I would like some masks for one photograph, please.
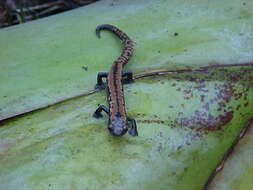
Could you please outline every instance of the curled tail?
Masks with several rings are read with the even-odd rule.
[[[124,45],[124,47],[121,56],[115,61],[119,62],[122,62],[124,66],[124,64],[128,61],[131,56],[133,52],[133,41],[129,38],[127,34],[126,34],[122,31],[116,27],[112,25],[108,24],[105,24],[97,26],[96,30],[96,34],[99,39],[100,37],[100,31],[103,30],[108,30],[112,32],[118,36],[121,40]]]
[[[101,25],[97,26],[96,30],[96,34],[99,39],[100,37],[100,31],[103,30],[108,30],[112,32],[118,36],[123,42],[126,40],[131,40],[125,33],[116,27],[112,25],[106,24]]]

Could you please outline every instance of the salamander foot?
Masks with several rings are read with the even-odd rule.
[[[101,113],[103,111],[108,114],[109,114],[109,112],[108,108],[107,108],[103,105],[99,105],[99,106],[93,114],[93,117],[98,118],[104,117],[103,116]]]
[[[137,125],[136,127],[136,122],[133,118],[127,117],[127,120],[131,123],[131,127],[128,131],[128,133],[132,136],[138,136]]]

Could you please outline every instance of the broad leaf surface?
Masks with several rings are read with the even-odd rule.
[[[70,12],[9,28],[0,31],[0,86],[0,119],[14,117],[0,124],[0,189],[10,190],[15,189],[131,189],[149,190],[154,189],[191,190],[202,189],[213,172],[233,143],[252,117],[253,87],[253,66],[244,64],[253,61],[252,12],[253,2],[234,0],[216,1],[161,1],[113,1],[105,0]],[[97,120],[91,117],[98,104],[106,104],[106,95],[104,91],[93,91],[97,71],[107,71],[115,58],[119,55],[121,46],[116,37],[104,31],[100,40],[95,37],[94,30],[97,25],[104,23],[113,24],[124,30],[135,42],[135,54],[125,69],[134,71],[136,78],[135,83],[124,86],[125,90],[126,107],[128,115],[136,119],[139,131],[139,137],[125,136],[121,138],[112,137],[107,130],[107,116]],[[147,76],[156,71],[165,72],[170,70],[184,70],[184,72],[170,72],[162,76]],[[193,72],[189,71],[199,67],[206,68]],[[217,67],[213,65],[226,65],[226,67]],[[25,115],[12,117],[27,112]],[[139,78],[142,74],[147,77]],[[30,111],[45,107],[36,111]]]

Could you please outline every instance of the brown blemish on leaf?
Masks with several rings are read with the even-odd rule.
[[[191,129],[204,130],[212,131],[213,130],[218,130],[231,121],[233,117],[233,111],[226,112],[226,113],[222,115],[214,116],[209,113],[197,111],[195,111],[195,114],[191,117],[184,117],[178,118],[174,120],[174,125],[191,128]]]
[[[172,118],[168,117],[169,121],[159,120],[155,119],[145,120],[139,121],[145,123],[159,123],[168,125],[171,127],[187,127],[196,130],[202,130],[207,131],[218,130],[227,124],[232,120],[234,115],[234,111],[239,109],[243,106],[249,106],[248,93],[250,86],[253,86],[253,78],[252,73],[253,69],[252,65],[245,68],[242,67],[238,69],[232,70],[226,68],[219,68],[211,67],[202,71],[207,75],[201,75],[187,74],[182,76],[178,74],[171,76],[172,79],[178,81],[191,81],[192,83],[185,87],[176,88],[177,92],[182,92],[184,95],[184,99],[190,101],[193,96],[193,94],[200,93],[200,101],[201,105],[199,110],[193,111],[193,115],[189,116],[184,116],[183,112],[177,112],[177,118],[173,120]],[[208,81],[214,81],[215,78],[214,89],[214,96],[208,99],[209,93],[209,84],[207,87]],[[242,97],[246,103],[242,103],[238,105],[231,105],[230,101],[238,100],[242,100]],[[189,104],[181,104],[182,108],[186,108]],[[237,88],[239,81],[242,88]],[[169,105],[169,108],[174,108],[173,105]],[[173,87],[177,85],[176,83],[172,83]]]
[[[146,116],[146,114],[142,113],[136,113],[137,116],[142,117]]]
[[[200,98],[201,102],[204,102],[205,100],[205,95],[201,94],[203,95],[200,95],[200,97],[201,99]]]
[[[183,115],[183,112],[178,112],[177,116],[178,114],[178,116]]]
[[[151,120],[145,119],[147,120],[137,120],[137,122],[142,123],[151,124],[152,123],[161,124],[165,124],[165,121],[163,120],[153,120],[155,119]]]
[[[162,146],[162,143],[159,143],[158,148],[157,146],[157,151],[159,152],[163,152],[161,151],[165,148]]]
[[[246,102],[244,105],[244,107],[247,107],[249,104],[249,102]]]
[[[187,89],[183,90],[183,93],[186,94],[191,94],[192,92],[192,90],[190,89]]]
[[[240,103],[236,108],[236,110],[239,110],[241,106]]]

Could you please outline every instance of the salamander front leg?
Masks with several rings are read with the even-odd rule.
[[[98,118],[99,118],[103,117],[101,113],[103,111],[107,114],[109,114],[109,109],[103,105],[99,105],[99,106],[93,114],[93,117]]]
[[[95,85],[95,89],[101,90],[106,88],[106,82],[103,82],[103,78],[107,78],[108,76],[108,72],[99,72],[97,76],[97,84]]]
[[[125,71],[127,72],[123,72],[122,76],[122,80],[123,84],[127,84],[132,83],[134,82],[133,77],[133,73],[129,71]]]
[[[127,120],[131,123],[131,127],[129,131],[128,129],[128,133],[132,136],[138,136],[137,125],[136,127],[136,122],[133,118],[127,117]]]

